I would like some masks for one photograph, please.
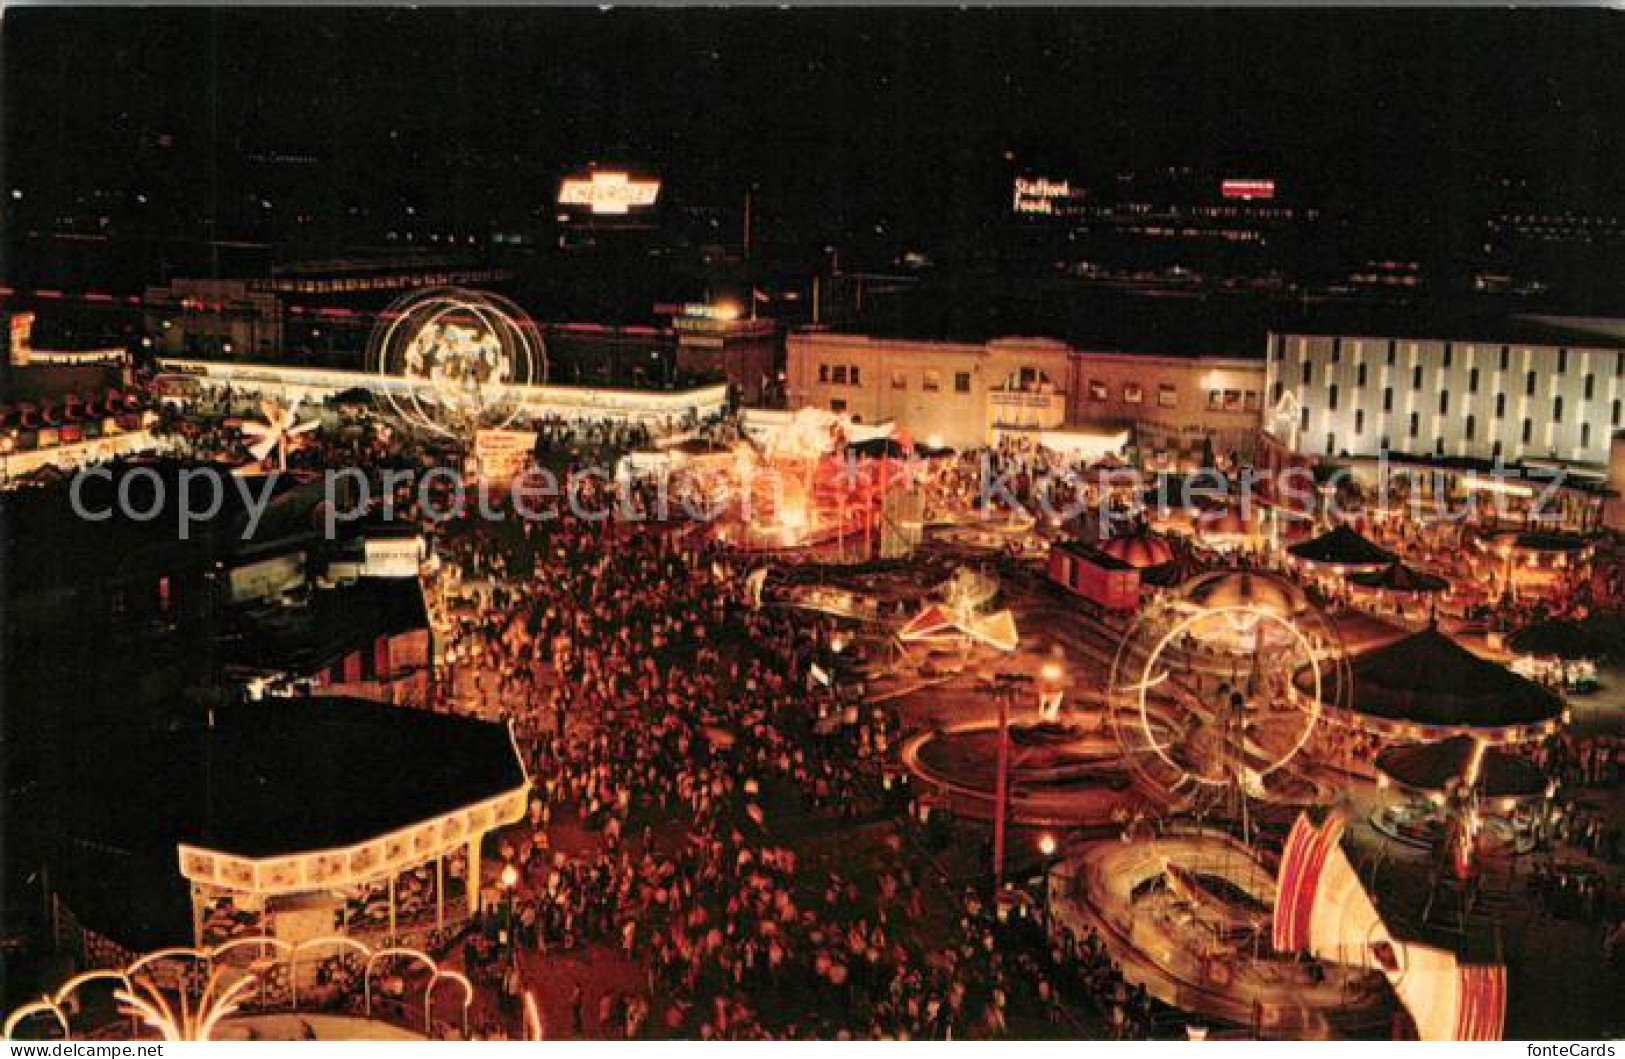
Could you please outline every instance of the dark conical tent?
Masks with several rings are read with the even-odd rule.
[[[1405,787],[1424,792],[1442,792],[1465,779],[1474,768],[1474,756],[1482,755],[1476,765],[1475,786],[1483,796],[1491,798],[1529,798],[1542,796],[1549,786],[1547,777],[1531,762],[1502,750],[1484,745],[1474,736],[1460,735],[1433,742],[1393,747],[1380,752],[1375,763],[1379,772]]]
[[[1398,560],[1378,570],[1351,575],[1348,579],[1349,583],[1361,588],[1397,595],[1415,595],[1434,594],[1448,590],[1450,584],[1445,578],[1415,569]]]
[[[1291,546],[1288,550],[1291,555],[1303,561],[1321,564],[1348,566],[1376,566],[1396,562],[1396,556],[1375,544],[1346,524],[1340,524],[1335,528],[1312,539]]]
[[[1466,733],[1493,739],[1517,739],[1543,734],[1563,715],[1563,702],[1555,693],[1493,662],[1479,658],[1433,626],[1356,657],[1347,668],[1350,688],[1337,686],[1344,677],[1337,669],[1329,673],[1325,701],[1346,703],[1362,721],[1375,728],[1441,736]],[[1299,690],[1312,694],[1313,676],[1305,670],[1295,678]]]
[[[1517,631],[1507,641],[1508,648],[1518,655],[1540,658],[1554,658],[1565,661],[1596,660],[1609,655],[1612,644],[1601,636],[1590,623],[1572,620],[1550,620],[1531,625]]]

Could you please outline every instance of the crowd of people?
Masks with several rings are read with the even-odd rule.
[[[830,650],[823,627],[750,606],[726,554],[680,527],[577,520],[561,505],[557,519],[520,525],[470,525],[443,542],[442,552],[490,587],[482,620],[470,624],[484,671],[498,674],[538,787],[528,820],[503,838],[502,855],[519,880],[485,915],[483,934],[463,952],[470,966],[507,999],[513,1017],[525,969],[548,957],[603,945],[642,967],[641,987],[602,993],[596,1015],[572,1001],[568,1034],[602,1036],[940,1038],[1007,1033],[1012,993],[1059,1017],[1060,1005],[1036,963],[1016,973],[996,943],[990,913],[972,900],[962,915],[942,914],[940,937],[921,930],[926,869],[901,856],[903,837],[891,832],[880,865],[814,863],[796,847],[830,820],[896,819],[885,808],[877,741],[863,725],[818,727],[836,705],[813,671]],[[562,828],[589,839],[568,852],[554,840]]]

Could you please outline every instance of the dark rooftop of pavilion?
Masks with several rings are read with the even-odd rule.
[[[351,846],[513,790],[526,779],[506,728],[500,724],[342,697],[265,700],[215,708],[212,728],[201,708],[193,724],[129,740],[82,778],[81,835],[114,848],[171,853],[178,842],[245,857],[270,857]]]
[[[1348,692],[1346,706],[1358,714],[1384,721],[1432,728],[1482,731],[1542,724],[1562,715],[1564,702],[1551,691],[1467,650],[1432,625],[1422,630],[1356,657],[1349,665],[1350,688],[1339,688],[1339,670],[1331,672],[1326,691],[1328,701],[1339,701],[1341,692]],[[1303,673],[1297,678],[1300,689],[1306,685]]]

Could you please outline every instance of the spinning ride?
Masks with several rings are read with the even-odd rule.
[[[1124,758],[1148,789],[1164,795],[1170,807],[1205,814],[1217,809],[1249,828],[1248,802],[1297,807],[1329,801],[1331,792],[1311,779],[1297,761],[1320,719],[1325,687],[1346,688],[1347,682],[1321,679],[1343,663],[1334,629],[1290,582],[1262,573],[1232,570],[1202,575],[1145,609],[1119,644],[1108,689],[1108,718]],[[1305,673],[1318,692],[1312,700],[1294,693],[1293,677]]]
[[[521,414],[525,388],[545,381],[547,364],[544,344],[536,324],[514,303],[491,293],[454,288],[415,292],[395,302],[384,314],[370,341],[368,362],[383,379],[382,389],[398,417],[426,433],[461,439],[482,431],[509,427]]]

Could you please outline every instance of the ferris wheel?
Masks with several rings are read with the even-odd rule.
[[[1124,759],[1144,786],[1163,797],[1169,808],[1204,813],[1220,811],[1244,820],[1249,802],[1298,807],[1329,801],[1331,791],[1305,774],[1298,760],[1318,728],[1325,705],[1349,685],[1335,670],[1344,663],[1334,628],[1294,584],[1274,576],[1248,571],[1223,571],[1198,577],[1145,609],[1121,640],[1112,667],[1107,714]]]

